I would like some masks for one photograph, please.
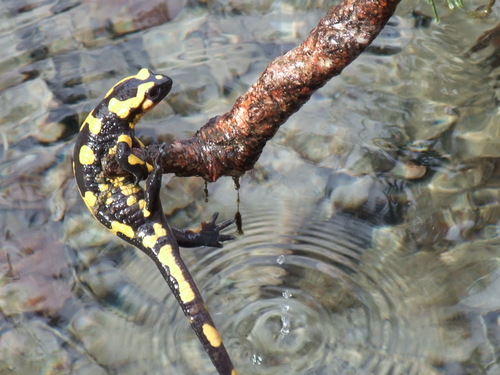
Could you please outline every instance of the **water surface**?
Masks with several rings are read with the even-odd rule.
[[[500,374],[500,239],[498,6],[490,17],[479,19],[441,7],[441,23],[433,22],[426,3],[404,2],[373,45],[338,77],[332,80],[283,126],[266,148],[255,169],[241,178],[238,193],[229,177],[208,186],[208,203],[201,179],[165,176],[163,204],[174,226],[194,226],[218,210],[225,219],[241,210],[244,234],[221,249],[182,250],[240,374]],[[273,59],[303,40],[332,3],[323,1],[235,1],[99,2],[10,0],[0,3],[0,109],[0,242],[0,374],[197,374],[214,372],[211,365],[159,273],[147,257],[103,229],[84,208],[73,181],[70,156],[79,123],[116,81],[145,67],[172,76],[175,85],[167,100],[140,122],[137,134],[148,143],[188,137],[211,117],[225,112]],[[471,10],[483,4],[476,1],[465,4]]]

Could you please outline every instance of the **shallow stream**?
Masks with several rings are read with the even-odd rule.
[[[240,375],[289,374],[326,375],[421,375],[500,374],[500,40],[498,3],[488,17],[478,18],[466,12],[485,4],[477,0],[465,2],[466,10],[451,11],[440,5],[441,21],[437,24],[427,3],[406,0],[372,46],[340,75],[317,92],[281,129],[265,149],[255,169],[241,177],[239,192],[229,177],[208,185],[207,200],[202,179],[165,176],[163,204],[174,226],[190,228],[219,210],[221,219],[241,213],[244,233],[221,249],[185,249],[183,255],[205,299]],[[225,112],[272,60],[301,42],[333,3],[326,1],[194,1],[3,0],[0,4],[0,370],[0,375],[59,374],[181,375],[214,373],[212,366],[152,261],[104,229],[89,213],[77,193],[72,174],[70,157],[80,122],[115,82],[146,67],[174,78],[173,93],[138,125],[138,137],[149,143],[189,137],[211,117]]]

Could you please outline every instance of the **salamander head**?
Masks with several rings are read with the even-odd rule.
[[[113,88],[108,91],[105,98],[108,102],[107,106],[110,112],[116,114],[119,118],[128,120],[132,123],[136,122],[138,118],[155,106],[170,92],[172,85],[172,80],[168,76],[153,73],[147,69],[141,69],[137,75],[126,78],[117,83]]]

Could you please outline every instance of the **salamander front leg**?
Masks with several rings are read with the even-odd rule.
[[[126,135],[120,135],[117,142],[116,151],[116,157],[118,162],[122,168],[133,175],[134,179],[134,183],[137,185],[139,181],[143,180],[147,177],[150,170],[151,166],[140,157],[136,154],[132,152],[132,140],[130,136]]]
[[[150,212],[162,212],[160,197],[160,193],[162,182],[162,173],[161,168],[159,164],[160,159],[164,152],[160,152],[154,161],[153,169],[146,179],[145,192],[146,209]]]

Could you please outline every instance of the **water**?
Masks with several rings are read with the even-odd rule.
[[[254,170],[241,177],[239,193],[229,177],[208,186],[209,200],[205,201],[203,180],[164,176],[163,205],[175,226],[194,226],[217,210],[224,219],[234,216],[239,194],[244,234],[221,249],[188,249],[182,251],[240,374],[440,374],[500,374],[500,338],[500,211],[498,125],[498,4],[490,18],[469,18],[464,10],[452,13],[442,7],[439,25],[423,15],[432,13],[425,3],[404,2],[373,46],[294,115],[268,144]],[[214,115],[223,113],[275,56],[286,52],[306,36],[331,2],[315,1],[154,2],[134,3],[57,1],[29,2],[14,0],[0,3],[0,109],[0,239],[0,374],[190,374],[213,373],[211,365],[156,268],[148,258],[103,229],[87,212],[76,192],[69,159],[80,121],[114,82],[145,67],[174,77],[174,88],[168,99],[138,124],[139,137],[147,141],[187,137]],[[490,30],[489,44],[476,42]],[[465,5],[471,10],[483,4],[476,0]]]

